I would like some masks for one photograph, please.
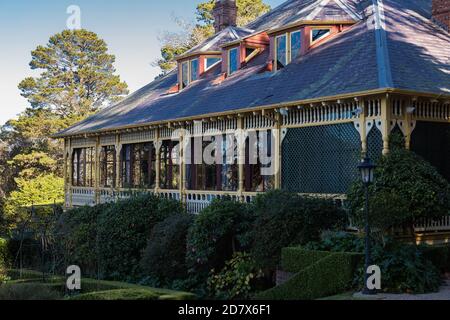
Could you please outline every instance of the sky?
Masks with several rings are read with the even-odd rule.
[[[39,45],[45,45],[51,35],[60,32],[66,28],[68,17],[67,8],[72,5],[77,5],[81,10],[81,27],[95,32],[108,43],[110,53],[116,55],[116,65],[117,72],[128,85],[131,93],[153,80],[159,73],[159,69],[151,65],[159,56],[160,45],[157,37],[164,31],[179,31],[172,17],[181,17],[186,20],[193,21],[196,6],[202,0],[167,0],[163,1],[145,0],[0,0],[0,125],[15,117],[28,106],[28,102],[21,96],[17,86],[25,77],[39,75],[38,71],[32,71],[29,67],[31,52]],[[264,0],[274,8],[285,0]]]

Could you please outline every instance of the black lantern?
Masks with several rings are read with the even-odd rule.
[[[362,182],[366,185],[373,183],[374,177],[374,171],[376,167],[371,161],[370,158],[366,157],[361,163],[358,167],[359,171],[360,171],[361,175]]]
[[[370,236],[371,232],[369,218],[369,186],[374,180],[374,172],[376,167],[368,157],[365,157],[364,159],[358,167],[361,174],[361,178],[364,185],[365,191],[365,268],[364,287],[363,294],[368,295],[373,295],[377,292],[368,288],[368,279],[369,277],[368,270],[371,265],[371,247]]]

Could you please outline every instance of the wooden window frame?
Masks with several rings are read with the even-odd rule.
[[[227,66],[227,73],[229,76],[238,71],[239,69],[240,60],[240,56],[239,47],[236,47],[229,49],[227,53],[228,57]],[[233,51],[236,50],[236,56],[237,62],[236,60],[237,65],[236,67],[236,71],[232,72],[231,71],[231,52]]]
[[[322,27],[318,26],[316,27],[311,27],[310,34],[310,46],[311,46],[321,41],[331,35],[332,31],[332,28],[330,27]],[[316,30],[328,30],[328,33],[319,38],[320,39],[313,40],[313,31]]]

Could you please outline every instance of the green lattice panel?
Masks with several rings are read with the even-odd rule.
[[[367,154],[370,159],[374,162],[376,163],[381,158],[383,149],[383,143],[382,134],[380,130],[375,126],[370,131],[367,137]]]
[[[423,122],[417,122],[417,126],[413,132],[411,142],[411,150],[413,151],[425,159],[438,169],[440,173],[450,181],[450,125],[441,123]]]
[[[358,176],[357,166],[360,160],[361,148],[360,136],[352,123],[344,124],[301,128],[289,129],[283,143],[282,152],[282,182],[283,188],[291,192],[321,194],[337,194],[346,193],[350,185]]]

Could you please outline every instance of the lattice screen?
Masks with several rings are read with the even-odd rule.
[[[370,130],[370,131],[367,137],[367,154],[370,159],[374,162],[376,163],[381,158],[383,149],[383,140],[381,131],[375,126]]]
[[[360,160],[361,148],[360,136],[352,123],[343,124],[323,126],[289,129],[282,148],[282,182],[283,188],[291,192],[306,193],[333,194],[339,194],[346,193],[350,185],[358,176],[357,166]]]
[[[421,122],[419,121],[412,135],[411,146],[411,150],[421,156],[428,161],[439,170],[440,173],[450,181],[450,125],[448,124],[441,123]]]

